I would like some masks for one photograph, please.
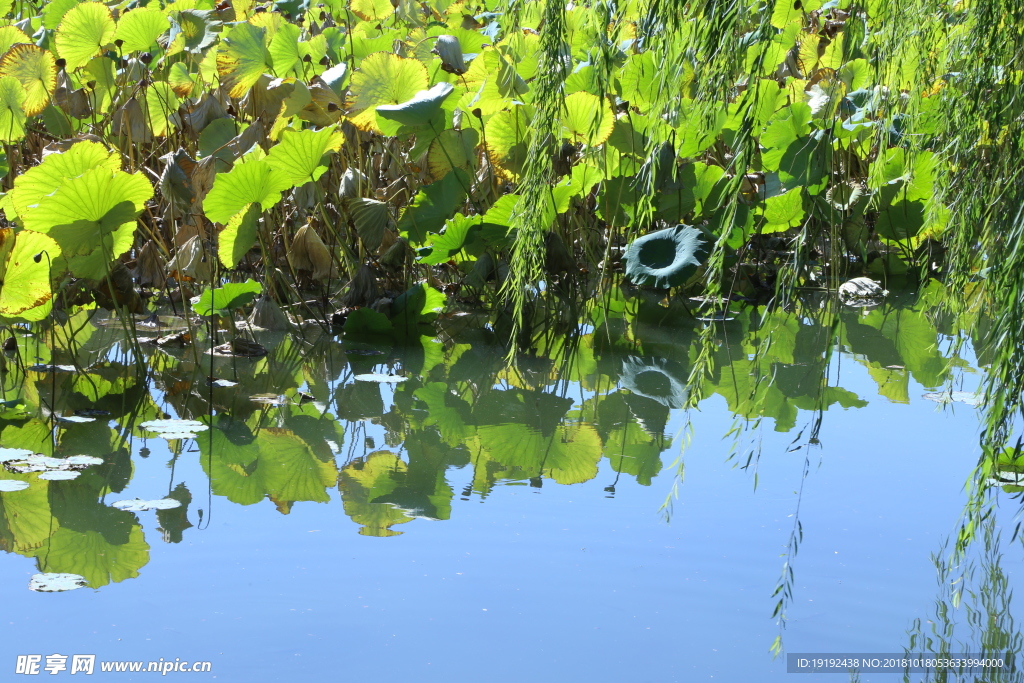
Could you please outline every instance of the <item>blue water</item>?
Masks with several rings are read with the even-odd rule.
[[[233,681],[356,680],[603,681],[786,680],[785,655],[774,659],[768,649],[781,630],[771,612],[797,510],[804,540],[792,560],[794,579],[782,637],[785,652],[902,653],[914,618],[929,619],[939,590],[931,556],[954,531],[965,501],[964,484],[977,460],[978,411],[962,404],[944,409],[919,397],[928,390],[911,380],[908,406],[883,399],[865,370],[845,357],[842,368],[843,386],[870,402],[859,410],[833,406],[824,415],[818,445],[790,451],[797,433],[814,415],[801,410],[794,432],[776,433],[768,419],[743,442],[760,442],[760,459],[744,469],[745,457],[730,457],[732,416],[718,395],[704,401],[684,434],[684,413],[674,410],[666,432],[677,437],[661,458],[665,466],[649,487],[622,475],[611,493],[605,490],[617,477],[605,459],[596,479],[565,487],[545,479],[543,488],[500,482],[487,497],[458,495],[472,479],[471,467],[447,469],[447,481],[455,492],[449,521],[419,519],[393,528],[402,534],[386,538],[362,536],[343,510],[335,488],[328,503],[299,502],[284,516],[268,501],[243,507],[209,494],[198,451],[182,453],[170,478],[165,442],[150,438],[128,489],[105,499],[158,498],[179,481],[188,484],[194,498],[182,544],[161,543],[154,512],[138,513],[152,554],[138,577],[95,589],[41,595],[24,589],[37,569],[33,560],[9,554],[0,559],[0,599],[4,602],[1,680],[12,680],[17,654],[95,654],[98,660],[209,660],[210,674],[167,673],[170,679]],[[679,470],[668,465],[681,456],[684,472],[669,517],[661,510]],[[1005,545],[1004,569],[1018,586],[1019,545]],[[152,680],[158,673],[95,673],[99,681]],[[843,676],[807,674],[797,680],[846,680]],[[892,674],[863,674],[860,680],[897,680]],[[364,423],[378,445],[384,438],[380,427]],[[1001,520],[1011,523],[1014,505],[1006,505]]]

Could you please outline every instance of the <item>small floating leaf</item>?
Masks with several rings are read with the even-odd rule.
[[[178,419],[164,419],[144,422],[139,427],[156,433],[162,438],[169,440],[188,438],[194,438],[197,432],[208,430],[208,426],[200,422],[194,420]]]
[[[176,508],[181,506],[181,501],[171,498],[166,498],[157,500],[146,500],[138,499],[117,501],[111,504],[111,507],[130,512],[141,512],[151,510],[164,510]]]
[[[82,416],[74,415],[69,415],[67,416],[57,416],[57,420],[61,422],[72,423],[84,423],[95,422],[97,418],[91,417]]]
[[[38,573],[31,577],[29,585],[29,590],[40,592],[60,592],[72,590],[89,585],[84,577],[78,574],[64,573]]]
[[[29,487],[29,483],[21,480],[0,480],[0,492],[14,492],[23,490]]]
[[[39,479],[44,480],[52,481],[73,480],[80,476],[80,472],[72,470],[52,470],[39,473]]]
[[[33,454],[31,450],[15,448],[0,448],[0,463],[11,461],[23,460]]]

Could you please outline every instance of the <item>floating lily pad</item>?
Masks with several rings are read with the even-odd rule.
[[[357,375],[353,378],[357,381],[381,383],[400,383],[408,380],[407,377],[395,375],[386,375],[378,373],[369,373]]]
[[[149,431],[157,433],[159,437],[168,440],[184,439],[196,437],[196,432],[205,431],[209,427],[198,421],[181,419],[163,419],[149,421],[142,423],[140,427]]]
[[[0,448],[0,463],[17,460],[22,460],[33,454],[32,450],[13,448]]]
[[[56,481],[73,480],[80,476],[81,472],[73,470],[48,470],[39,474],[39,480]]]
[[[224,379],[214,378],[208,378],[208,385],[215,387],[222,388],[233,387],[238,385],[238,382],[236,382]]]
[[[949,391],[945,392],[935,392],[925,394],[921,397],[942,404],[947,404],[953,402],[958,402],[977,407],[982,404],[982,397],[975,393],[960,391]]]
[[[66,458],[58,458],[37,454],[28,455],[3,461],[4,467],[10,471],[20,473],[40,472],[44,474],[51,474],[59,472],[73,472],[74,476],[62,478],[70,479],[77,475],[78,471],[82,470],[92,465],[103,464],[103,459],[91,456],[77,455]],[[57,480],[63,477],[47,477],[40,474],[40,478]]]
[[[138,499],[117,501],[111,504],[111,507],[130,512],[141,512],[151,510],[164,510],[176,508],[181,506],[181,501],[171,498],[166,498],[157,500],[146,500]]]
[[[40,592],[60,592],[72,590],[87,586],[89,584],[84,577],[80,575],[68,573],[40,573],[32,576],[29,585],[29,590]]]
[[[21,480],[0,480],[0,492],[14,492],[23,490],[29,487],[29,483]]]

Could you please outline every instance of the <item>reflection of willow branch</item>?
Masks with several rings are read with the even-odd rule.
[[[810,459],[805,455],[796,505],[793,515],[794,520],[787,546],[783,555],[785,559],[780,577],[773,592],[772,597],[778,599],[775,606],[772,617],[777,619],[779,631],[770,649],[776,658],[782,651],[782,637],[787,619],[787,608],[793,598],[793,587],[795,580],[792,566],[800,544],[803,539],[802,526],[799,519],[799,514],[804,486],[809,472]]]
[[[668,494],[659,509],[666,522],[670,522],[674,509],[674,502],[679,496],[679,488],[685,477],[685,471],[684,454],[692,441],[693,435],[693,427],[690,412],[686,409],[686,419],[677,436],[679,447],[679,454],[674,462],[670,465],[670,469],[675,469],[675,475]]]
[[[1015,625],[1011,612],[1012,589],[1001,567],[1000,536],[996,529],[996,518],[990,515],[979,530],[985,548],[978,567],[973,559],[963,559],[959,566],[946,559],[947,540],[931,558],[936,567],[939,590],[935,603],[934,616],[926,621],[930,626],[926,631],[921,619],[915,619],[908,633],[908,644],[905,649],[908,655],[928,655],[938,657],[960,656],[964,652],[974,657],[1003,659],[1010,664],[1005,668],[970,675],[974,678],[965,678],[963,673],[954,671],[938,672],[921,679],[919,683],[944,683],[951,678],[958,681],[967,680],[1004,683],[1024,681],[1024,670],[1014,669],[1013,664],[1024,648],[1024,636]],[[969,632],[966,641],[954,639],[957,635],[956,611],[962,607]],[[910,683],[911,677],[905,672],[903,680]],[[954,578],[954,569],[959,575]],[[957,556],[954,548],[953,559]]]

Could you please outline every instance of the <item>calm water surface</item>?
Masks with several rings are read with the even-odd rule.
[[[775,604],[784,596],[783,652],[902,652],[918,618],[927,632],[944,595],[931,557],[956,529],[977,452],[978,409],[961,401],[944,406],[921,396],[951,386],[973,393],[981,379],[973,355],[948,366],[948,330],[911,297],[874,310],[786,316],[747,311],[722,325],[710,395],[688,414],[678,407],[695,351],[693,329],[657,329],[627,305],[590,321],[576,336],[549,339],[510,373],[485,329],[467,329],[409,347],[312,335],[305,340],[262,337],[272,351],[264,360],[190,358],[186,350],[152,350],[143,379],[107,328],[96,327],[75,358],[88,372],[9,372],[6,389],[24,398],[26,412],[3,421],[2,445],[62,456],[85,453],[105,459],[73,481],[41,481],[38,474],[0,473],[30,483],[26,490],[0,493],[0,592],[4,606],[0,680],[14,680],[17,655],[94,654],[98,661],[209,660],[211,673],[168,673],[169,679],[234,681],[351,680],[605,681],[782,680],[794,676],[769,650],[780,631]],[[1007,496],[997,517],[1005,530],[1000,567],[1010,588],[1019,585],[1020,546],[1009,543],[1016,504]],[[210,427],[189,438],[164,440],[139,425],[164,416],[196,419]],[[55,594],[29,591],[29,580],[39,572],[71,572],[85,577],[90,587]],[[114,501],[163,497],[189,501],[185,509],[129,512],[109,507]],[[63,416],[90,407],[111,411],[90,423],[58,423],[54,447],[44,404]],[[407,377],[398,385],[353,381],[354,375],[374,372]],[[97,673],[98,681],[152,680],[157,673]],[[282,393],[284,405],[252,402],[250,395]],[[774,598],[788,559],[794,575]],[[848,679],[841,675],[802,675],[800,681]],[[240,384],[210,388],[211,374]],[[898,680],[895,675],[863,674],[860,680]],[[803,539],[795,554],[790,541],[799,524]],[[968,627],[959,636],[968,646],[979,635]],[[69,355],[55,352],[42,360],[61,364]],[[774,345],[756,356],[768,333]],[[679,497],[662,510],[675,485]]]

